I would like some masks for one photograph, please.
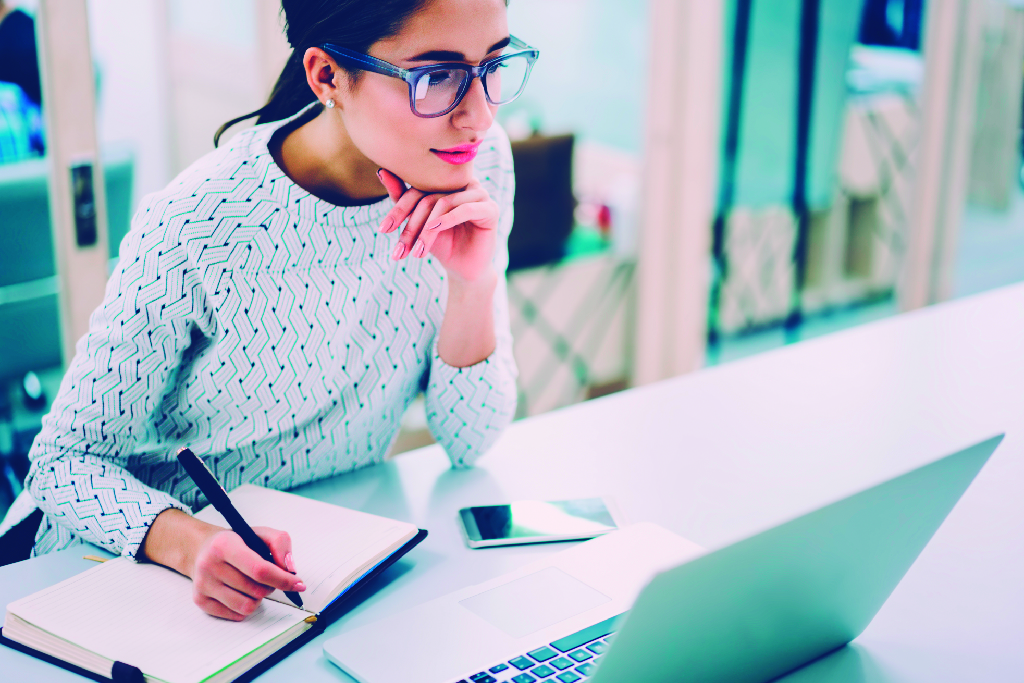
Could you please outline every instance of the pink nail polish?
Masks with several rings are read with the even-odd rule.
[[[421,241],[417,241],[416,245],[415,243],[411,256],[418,258],[422,257],[425,250],[425,244]]]
[[[296,590],[300,592],[305,591],[306,587],[304,583],[300,581],[295,586]]]
[[[389,216],[383,221],[380,227],[380,232],[385,233],[389,232],[392,228],[393,224],[393,219]]]
[[[405,252],[406,247],[403,242],[399,242],[396,246],[391,257],[395,260],[401,259]]]
[[[289,551],[286,555],[285,559],[286,567],[290,572],[295,573],[295,569],[292,555]]]

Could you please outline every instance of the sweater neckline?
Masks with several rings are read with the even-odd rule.
[[[252,162],[263,179],[262,184],[283,207],[285,211],[303,221],[311,221],[333,227],[360,227],[369,224],[379,224],[394,204],[389,197],[367,204],[344,206],[334,204],[312,194],[290,178],[276,162],[269,148],[269,144],[275,132],[307,114],[317,103],[313,102],[290,117],[254,127],[249,146]]]

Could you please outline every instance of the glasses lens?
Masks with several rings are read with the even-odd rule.
[[[484,84],[489,98],[493,104],[504,104],[511,101],[517,97],[524,87],[529,69],[529,61],[525,55],[512,55],[493,65],[489,68],[484,77]]]
[[[457,69],[445,69],[428,72],[419,77],[414,88],[414,100],[416,111],[422,115],[431,115],[439,113],[451,107],[455,101],[467,77],[467,72]]]

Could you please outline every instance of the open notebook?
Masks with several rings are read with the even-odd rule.
[[[193,604],[191,580],[164,567],[117,558],[8,605],[2,634],[5,638],[100,676],[111,676],[115,661],[139,668],[148,681],[177,683],[232,681],[309,630],[324,627],[309,617],[318,615],[372,571],[407,551],[426,534],[413,525],[253,485],[243,485],[229,494],[234,505],[248,524],[287,530],[292,537],[295,566],[307,587],[301,610],[278,590],[262,602],[258,610],[240,623],[210,617]],[[209,523],[228,526],[210,505],[195,516]]]

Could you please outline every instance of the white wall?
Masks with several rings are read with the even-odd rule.
[[[98,75],[98,136],[101,147],[130,144],[135,150],[135,201],[144,195],[164,187],[171,178],[168,56],[166,35],[165,0],[88,0],[91,44]]]

